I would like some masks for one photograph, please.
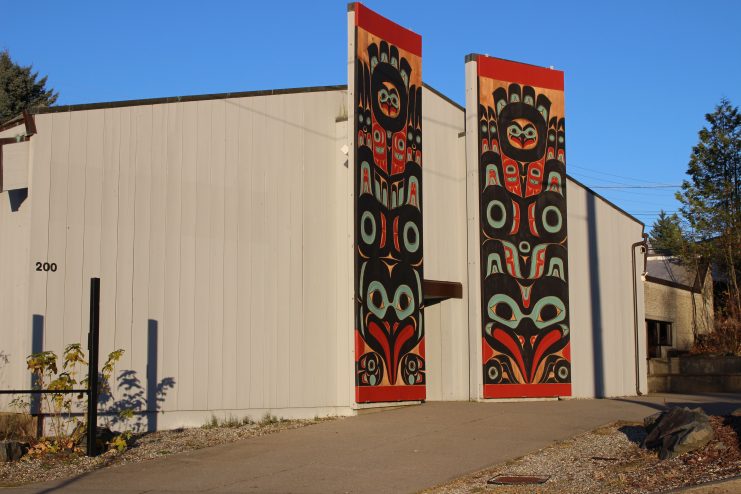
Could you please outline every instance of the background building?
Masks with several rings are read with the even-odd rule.
[[[714,312],[713,282],[710,270],[707,265],[703,266],[699,273],[681,264],[678,257],[648,252],[644,285],[646,305],[646,329],[648,341],[648,358],[667,357],[667,353],[674,351],[689,351],[697,336],[707,334],[713,330]]]

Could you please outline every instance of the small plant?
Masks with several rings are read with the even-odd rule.
[[[133,436],[132,432],[128,430],[118,434],[110,441],[108,443],[109,448],[116,449],[120,453],[124,452],[128,448],[129,442]]]
[[[214,415],[212,414],[209,420],[205,421],[207,422],[201,427],[205,429],[210,429],[219,427],[219,423],[218,418]]]
[[[282,419],[273,415],[269,412],[266,412],[263,416],[259,423],[259,425],[265,426],[274,424],[279,423],[283,421]]]
[[[218,428],[218,427],[235,428],[255,424],[252,420],[248,415],[240,419],[230,414],[227,418],[220,420],[214,415],[212,414],[210,419],[207,420],[201,428],[207,429]]]
[[[31,448],[31,454],[53,453],[76,450],[81,438],[85,431],[85,421],[78,418],[80,409],[85,408],[78,402],[84,398],[84,393],[71,393],[77,386],[88,387],[88,377],[79,380],[80,366],[88,364],[80,343],[67,345],[62,354],[62,364],[61,373],[58,365],[59,357],[52,351],[39,352],[28,356],[26,360],[27,366],[32,375],[33,389],[58,391],[58,393],[45,393],[40,395],[41,411],[50,417],[51,437],[43,438]],[[99,381],[99,395],[110,390],[109,381],[117,362],[123,354],[124,350],[117,350],[110,353],[102,369]],[[29,411],[30,401],[23,398],[15,398],[10,405],[22,412]]]

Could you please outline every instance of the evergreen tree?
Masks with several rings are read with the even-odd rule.
[[[33,107],[53,105],[58,97],[58,93],[46,88],[47,76],[38,79],[38,72],[32,72],[32,66],[23,67],[13,62],[7,50],[0,52],[0,124],[16,116],[26,109]]]
[[[688,235],[702,255],[716,263],[726,273],[729,290],[729,310],[737,315],[741,306],[738,282],[741,265],[741,113],[724,97],[713,113],[705,116],[708,125],[699,131],[699,143],[693,147],[688,168],[689,179],[683,182],[681,192],[677,192],[677,199],[682,203],[681,212],[689,227]]]
[[[652,248],[658,252],[671,255],[680,255],[683,251],[683,235],[679,218],[676,213],[668,215],[661,209],[658,217],[654,223],[649,234]]]

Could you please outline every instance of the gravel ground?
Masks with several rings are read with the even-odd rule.
[[[643,450],[638,446],[646,433],[641,424],[620,422],[581,434],[510,462],[481,471],[426,491],[430,494],[490,493],[495,494],[554,493],[572,492],[608,494],[627,493],[653,493],[741,475],[741,450],[739,446],[741,427],[741,417],[710,417],[717,437],[704,448],[670,460],[660,461],[656,452]],[[534,475],[551,476],[545,484],[512,486],[488,485],[487,480],[498,475]]]
[[[265,420],[259,423],[236,426],[206,426],[199,428],[177,429],[169,431],[162,431],[135,436],[129,448],[122,453],[112,450],[93,458],[78,454],[46,455],[40,458],[25,457],[20,461],[12,463],[0,463],[0,488],[38,482],[68,478],[87,472],[110,466],[132,463],[232,442],[244,439],[307,426],[333,418],[309,420]]]

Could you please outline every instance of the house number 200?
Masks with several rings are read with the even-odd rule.
[[[56,263],[40,262],[36,262],[36,271],[43,272],[56,272],[57,270],[57,265]]]

